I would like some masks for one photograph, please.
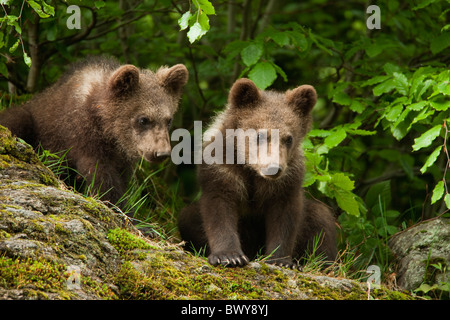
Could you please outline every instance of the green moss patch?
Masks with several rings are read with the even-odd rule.
[[[52,292],[56,292],[65,288],[65,283],[66,279],[62,276],[67,267],[65,265],[43,260],[23,259],[18,258],[14,259],[4,257],[0,257],[0,286],[7,288],[13,288],[18,289],[30,287],[36,290],[40,290]]]
[[[154,247],[144,240],[133,234],[123,229],[119,228],[115,228],[108,231],[107,237],[109,241],[124,259],[129,260],[133,260],[136,256],[135,249],[150,249]],[[143,256],[138,254],[138,258],[143,258]]]

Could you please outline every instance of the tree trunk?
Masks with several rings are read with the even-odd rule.
[[[34,17],[34,21],[30,21],[30,25],[28,29],[28,40],[30,55],[32,62],[28,75],[27,81],[26,90],[31,93],[35,91],[40,74],[41,64],[39,53],[39,24],[40,18],[35,13]]]

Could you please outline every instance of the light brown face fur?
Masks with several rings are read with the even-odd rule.
[[[304,137],[310,128],[312,120],[310,112],[316,102],[316,93],[313,87],[305,85],[283,93],[259,90],[254,83],[247,79],[240,79],[233,86],[230,92],[228,106],[224,113],[218,116],[211,129],[218,129],[226,136],[226,129],[242,129],[243,132],[236,134],[235,147],[235,159],[245,158],[245,165],[262,177],[268,179],[276,179],[282,177],[290,165],[291,159],[297,160],[302,152],[299,147]],[[260,149],[264,144],[268,150]],[[245,143],[245,147],[239,144]],[[256,152],[256,160],[255,156],[252,152]],[[254,147],[259,146],[256,151]],[[247,136],[244,139],[243,134]]]
[[[146,70],[141,71],[133,66],[128,65],[120,68],[109,78],[107,100],[104,106],[106,110],[102,113],[107,132],[117,139],[117,143],[126,155],[132,160],[144,159],[150,162],[159,161],[170,156],[171,149],[169,131],[173,116],[177,109],[183,86],[187,83],[188,73],[184,65],[177,65],[170,68],[161,68],[156,73]]]

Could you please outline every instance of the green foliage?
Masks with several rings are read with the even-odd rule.
[[[269,0],[191,1],[145,0],[114,3],[106,1],[36,1],[1,1],[5,14],[0,21],[0,73],[20,94],[32,91],[27,84],[30,77],[27,56],[31,56],[29,32],[33,21],[39,21],[38,52],[34,53],[40,60],[36,89],[42,89],[59,77],[67,64],[86,56],[106,53],[120,58],[123,62],[154,69],[161,65],[186,64],[190,72],[190,79],[173,126],[192,129],[194,119],[209,123],[212,116],[226,104],[228,90],[238,77],[248,77],[262,89],[287,90],[306,83],[314,85],[319,96],[313,115],[315,124],[303,145],[307,162],[304,185],[310,195],[327,203],[339,216],[341,248],[354,248],[362,269],[369,264],[378,264],[387,271],[390,257],[386,243],[391,235],[421,220],[445,213],[450,209],[450,194],[447,183],[449,160],[447,144],[450,96],[450,32],[448,0],[408,0],[377,1],[381,14],[381,29],[366,29],[366,1],[339,2],[322,0],[277,2]],[[163,195],[144,202],[137,210],[145,220],[156,219],[150,212],[161,209],[157,219],[173,221],[182,201],[188,202],[198,195],[194,167],[189,165],[168,166],[158,174],[165,183],[150,178],[146,187],[134,194]],[[70,3],[81,7],[81,30],[68,30],[66,8]],[[2,94],[2,105],[7,106],[15,99],[14,95]],[[148,165],[140,176],[140,182],[156,168]],[[4,80],[0,87],[5,92],[10,89]]]
[[[434,299],[450,300],[450,283],[441,281],[437,283],[436,279],[437,275],[443,276],[442,279],[447,279],[446,275],[448,271],[448,267],[446,262],[444,258],[437,258],[431,259],[431,249],[430,249],[426,263],[426,271],[424,279],[422,283],[414,292],[419,295]]]
[[[192,14],[190,10],[184,13],[178,21],[181,31],[189,28],[189,32],[187,33],[190,43],[194,43],[196,41],[200,39],[208,32],[210,28],[209,19],[208,15],[215,15],[215,10],[212,4],[207,0],[193,0],[193,3],[196,9],[196,11]]]

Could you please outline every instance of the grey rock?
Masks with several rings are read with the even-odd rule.
[[[427,268],[433,268],[430,264],[440,263],[450,267],[450,219],[446,218],[437,218],[423,222],[393,236],[389,242],[389,245],[397,261],[398,266],[397,275],[397,284],[402,288],[409,290],[415,290],[424,282],[434,282],[429,284],[443,282],[450,282],[450,272],[444,273],[435,272],[433,278],[427,277]]]

